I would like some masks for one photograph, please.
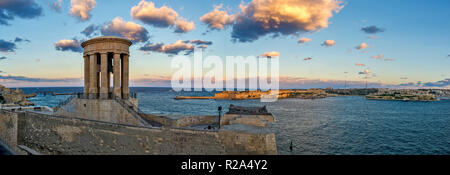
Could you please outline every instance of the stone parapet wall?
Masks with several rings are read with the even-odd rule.
[[[275,122],[275,118],[272,114],[268,115],[255,115],[235,114],[225,114],[221,119],[220,124],[221,126],[225,125],[238,124],[242,124],[252,126],[262,127],[266,127],[268,123],[273,123]]]

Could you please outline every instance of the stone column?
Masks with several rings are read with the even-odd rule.
[[[84,57],[84,98],[88,98],[89,96],[88,97],[89,92],[90,84],[89,85],[90,77],[90,65],[89,67],[90,63],[89,57],[90,56],[86,55]]]
[[[101,70],[100,72],[101,76],[101,80],[100,95],[100,99],[107,99],[108,97],[108,87],[107,73],[108,75],[107,68],[108,64],[107,59],[107,53],[101,53],[101,64],[100,62]]]
[[[110,87],[111,85],[111,81],[110,83],[111,76],[110,72],[107,72],[107,84],[108,98],[110,98],[109,95],[109,94],[111,91]]]
[[[97,67],[98,69],[97,62],[96,54],[93,54],[89,56],[90,64],[90,76],[89,74],[90,79],[89,86],[90,84],[89,93],[89,97],[90,99],[94,99],[98,98],[98,72]]]
[[[124,99],[128,99],[129,97],[129,55],[124,55],[122,61],[122,96]]]
[[[121,70],[120,62],[121,64],[120,55],[119,53],[114,53],[114,86],[113,93],[115,98],[121,98],[121,83],[120,81],[121,77],[120,69]]]

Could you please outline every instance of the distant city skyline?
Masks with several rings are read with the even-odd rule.
[[[364,88],[367,80],[368,87],[392,88],[450,88],[450,51],[449,34],[450,1],[442,0],[429,1],[421,0],[411,2],[382,0],[246,0],[218,1],[196,0],[191,1],[107,0],[0,0],[0,84],[9,87],[83,86],[83,62],[81,42],[99,36],[117,36],[126,38],[134,42],[130,50],[130,72],[131,86],[146,86],[169,87],[172,74],[171,59],[176,55],[192,55],[193,48],[202,48],[204,56],[217,55],[223,59],[227,56],[265,56],[280,60],[280,88]]]

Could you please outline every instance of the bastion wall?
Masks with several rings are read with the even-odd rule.
[[[14,149],[17,147],[18,125],[18,113],[8,112],[9,111],[0,110],[0,139],[6,144],[16,151],[18,151]]]
[[[23,145],[35,150],[43,154],[73,154],[77,155],[92,154],[155,154],[170,155],[174,154],[189,155],[230,154],[277,154],[275,136],[272,132],[260,132],[241,130],[237,131],[230,129],[225,129],[216,131],[193,130],[170,128],[156,128],[132,126],[75,118],[60,117],[28,112],[17,113],[0,111],[0,138],[12,148],[17,149],[17,145]]]

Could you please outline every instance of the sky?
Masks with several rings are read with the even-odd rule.
[[[191,56],[193,48],[202,48],[204,56],[215,55],[223,59],[227,56],[277,56],[272,59],[279,59],[280,69],[280,87],[285,88],[339,88],[348,87],[353,88],[364,87],[367,81],[368,87],[399,88],[450,88],[450,19],[450,0],[416,0],[412,1],[400,0],[250,0],[192,0],[188,1],[176,0],[126,0],[0,0],[0,84],[9,87],[83,86],[83,62],[81,42],[99,36],[118,36],[132,40],[133,44],[130,49],[130,72],[131,86],[170,86],[170,79],[175,70],[171,68],[171,60],[177,55]]]

